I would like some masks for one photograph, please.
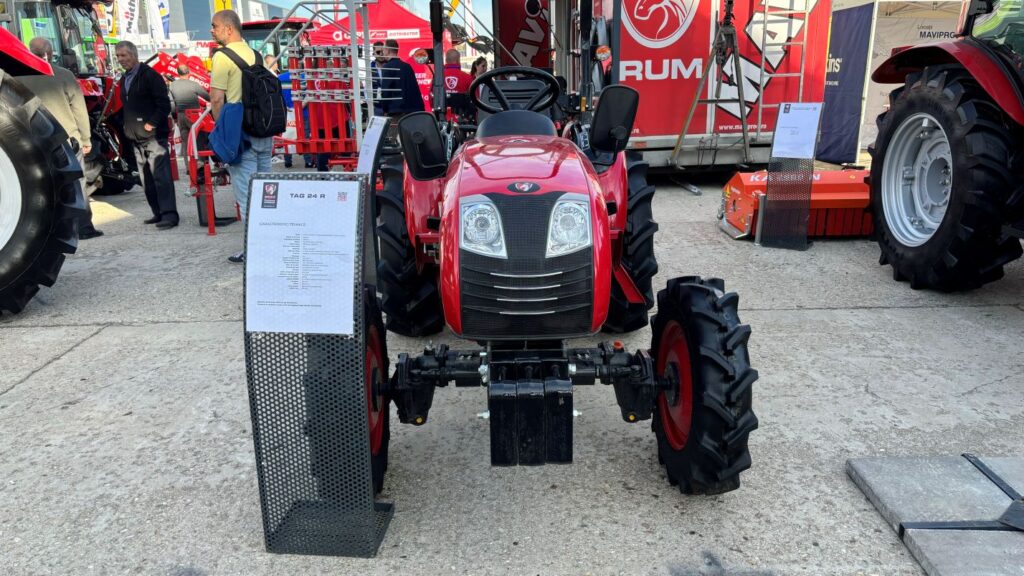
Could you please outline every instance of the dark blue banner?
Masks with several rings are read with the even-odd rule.
[[[861,114],[866,68],[870,51],[869,41],[871,32],[873,3],[832,12],[831,35],[827,65],[824,98],[824,112],[817,156],[819,160],[832,163],[855,163],[858,158],[858,136],[861,124]]]

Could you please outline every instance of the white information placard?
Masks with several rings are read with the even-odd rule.
[[[252,184],[246,250],[246,332],[284,332],[353,335],[353,301],[357,223],[359,214],[360,180],[254,180]]]
[[[822,107],[822,103],[782,103],[780,107],[773,138],[772,157],[779,158],[814,159]]]

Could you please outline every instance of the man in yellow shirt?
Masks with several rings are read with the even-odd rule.
[[[211,34],[214,40],[223,47],[213,56],[211,72],[210,90],[212,113],[215,120],[219,119],[221,110],[226,103],[242,102],[242,71],[222,50],[231,50],[245,62],[251,65],[256,63],[257,55],[243,40],[241,34],[241,22],[237,13],[231,10],[222,10],[213,15],[211,26]],[[228,165],[228,170],[233,184],[235,195],[243,218],[247,218],[248,195],[250,179],[255,172],[271,172],[271,158],[273,150],[273,137],[255,137],[243,133],[243,139],[249,143],[237,163]],[[240,263],[244,261],[244,251],[228,257],[231,262]]]

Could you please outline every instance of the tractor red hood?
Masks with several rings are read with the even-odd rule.
[[[460,196],[494,192],[509,193],[518,183],[524,187],[516,192],[534,192],[569,191],[588,193],[588,180],[594,183],[593,174],[588,176],[589,162],[572,142],[564,138],[545,136],[498,136],[469,141],[458,156],[458,192]],[[540,188],[529,189],[530,182]]]

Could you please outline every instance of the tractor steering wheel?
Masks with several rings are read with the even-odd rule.
[[[469,89],[469,94],[477,108],[492,114],[515,109],[509,99],[497,85],[496,78],[514,75],[522,78],[539,80],[545,84],[521,109],[537,112],[544,110],[552,105],[559,95],[561,88],[554,76],[547,72],[536,68],[517,66],[506,66],[487,71],[476,78],[472,83]],[[480,99],[478,87],[486,85],[499,102],[500,108]]]

